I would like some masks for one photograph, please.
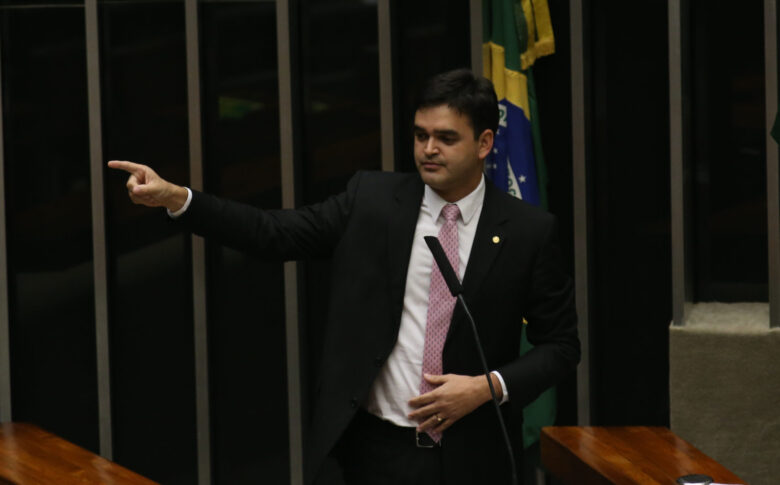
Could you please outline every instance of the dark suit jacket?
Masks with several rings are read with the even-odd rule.
[[[329,310],[320,379],[315,388],[312,419],[306,451],[306,478],[311,481],[351,420],[396,341],[400,323],[407,269],[424,186],[418,174],[377,173],[363,172],[352,177],[345,192],[303,209],[265,211],[194,192],[190,208],[177,221],[189,230],[268,259],[288,260],[330,256],[333,260]],[[484,203],[463,283],[464,295],[476,322],[489,367],[502,373],[511,400],[502,407],[518,457],[522,449],[522,408],[575,367],[580,354],[571,281],[561,268],[554,216],[505,194],[488,182]],[[450,483],[508,483],[508,462],[492,405],[487,403],[446,430],[442,443],[442,460]],[[443,373],[477,375],[482,372],[471,330],[460,307],[456,307],[443,352]],[[523,317],[527,319],[528,340],[536,347],[521,358],[518,353]]]

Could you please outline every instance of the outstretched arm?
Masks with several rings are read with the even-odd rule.
[[[169,182],[162,178],[153,170],[147,166],[126,161],[109,161],[108,166],[114,169],[124,170],[130,174],[126,185],[129,196],[133,203],[153,207],[164,207],[173,212],[178,211],[185,203],[188,197],[187,189]]]
[[[346,191],[319,203],[293,210],[266,210],[193,191],[191,203],[183,213],[176,216],[176,224],[183,229],[236,249],[248,252],[264,259],[275,260],[293,260],[328,256],[337,244],[347,222],[360,177],[357,173],[350,181]],[[166,207],[172,215],[181,210],[188,201],[189,189],[171,183],[162,178],[150,167],[125,161],[110,161],[107,166],[130,173],[127,183],[129,197],[134,203],[152,207]]]

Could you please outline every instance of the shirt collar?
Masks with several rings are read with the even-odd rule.
[[[485,179],[483,174],[480,182],[474,190],[466,196],[454,203],[458,206],[464,224],[467,226],[473,217],[482,207],[484,199],[485,187]],[[425,185],[424,192],[424,203],[428,208],[433,219],[437,220],[443,207],[449,203],[440,196],[432,189],[427,185]]]

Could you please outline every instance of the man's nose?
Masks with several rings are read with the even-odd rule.
[[[435,154],[437,150],[438,150],[433,137],[429,137],[427,141],[424,148],[424,151],[426,155],[431,155]]]

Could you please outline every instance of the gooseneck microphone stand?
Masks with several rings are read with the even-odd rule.
[[[438,239],[433,236],[425,236],[424,239],[430,250],[436,262],[452,296],[457,298],[465,312],[471,326],[475,340],[477,349],[488,384],[508,453],[511,467],[511,480],[512,485],[518,485],[516,462],[507,430],[499,406],[499,401],[495,391],[474,320],[470,312],[463,296],[463,288],[450,263]]]

